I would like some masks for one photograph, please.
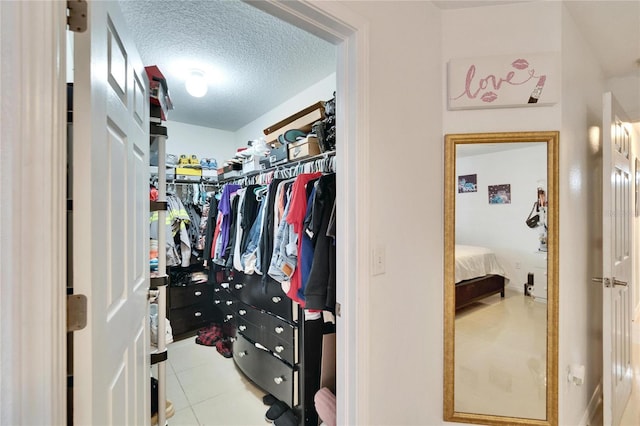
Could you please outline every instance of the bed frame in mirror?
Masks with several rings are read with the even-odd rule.
[[[558,159],[559,131],[542,131],[540,132],[520,132],[449,134],[445,136],[445,217],[444,293],[445,297],[444,316],[444,421],[492,425],[547,425],[554,426],[558,424],[558,270],[559,229],[558,178],[559,170]],[[455,205],[457,189],[456,164],[456,146],[464,144],[513,143],[542,142],[547,144],[547,200],[549,208],[547,219],[547,285],[546,394],[546,418],[542,420],[520,417],[511,417],[455,411],[455,325],[456,303],[455,274]]]

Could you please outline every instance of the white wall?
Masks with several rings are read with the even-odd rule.
[[[235,132],[235,142],[236,146],[241,147],[247,146],[247,142],[264,136],[264,129],[299,111],[320,101],[326,101],[331,99],[336,88],[336,74],[333,73],[272,110],[253,121]]]
[[[444,113],[443,125],[445,133],[541,130],[558,130],[560,126],[560,105],[516,108],[502,108],[479,110],[446,111],[446,63],[453,58],[479,57],[520,53],[561,52],[560,38],[561,34],[560,9],[560,2],[529,2],[527,3],[449,10],[443,11],[442,102]],[[543,22],[545,26],[527,25],[532,22]]]
[[[366,101],[370,121],[368,135],[370,170],[370,239],[372,246],[386,247],[386,274],[371,276],[368,286],[369,299],[367,327],[371,337],[368,356],[367,389],[360,402],[369,409],[363,425],[442,425],[443,377],[443,291],[442,252],[443,170],[440,91],[440,11],[428,2],[346,2],[341,2],[369,22],[368,63],[369,90],[357,95]]]
[[[477,174],[477,192],[456,193],[456,243],[461,244],[487,247],[494,250],[510,281],[509,286],[523,293],[528,271],[534,273],[536,289],[543,295],[546,284],[546,277],[538,266],[545,255],[538,252],[539,244],[539,229],[531,229],[524,223],[537,197],[538,182],[542,181],[546,186],[546,144],[541,143],[537,146],[458,158],[456,164],[456,175]],[[511,204],[488,204],[488,185],[511,184]]]
[[[332,98],[336,87],[336,74],[333,73],[252,122],[234,132],[199,126],[168,120],[166,126],[168,131],[167,152],[178,155],[183,154],[189,155],[193,154],[197,155],[199,159],[212,157],[217,159],[218,166],[235,155],[237,148],[247,146],[247,142],[264,136],[263,129],[319,101],[325,101]]]
[[[227,131],[194,125],[173,121],[167,121],[166,124],[168,137],[167,142],[167,152],[178,156],[184,154],[189,156],[193,154],[197,155],[199,160],[203,158],[215,158],[220,166],[226,160],[232,157],[236,151],[236,141],[234,132]]]
[[[563,79],[562,104],[562,125],[560,139],[560,279],[559,376],[559,414],[560,424],[584,424],[586,411],[598,388],[602,375],[601,341],[602,317],[602,288],[591,283],[591,276],[602,276],[601,229],[601,149],[596,141],[592,143],[589,138],[589,127],[602,125],[602,98],[604,79],[596,60],[578,30],[570,14],[562,8],[562,61]],[[562,379],[570,363],[587,365],[585,384],[581,386],[572,385]]]
[[[611,78],[606,81],[606,90],[612,92],[632,121],[636,122],[640,122],[640,69],[633,74],[621,77]]]

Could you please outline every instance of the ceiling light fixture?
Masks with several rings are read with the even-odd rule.
[[[185,85],[187,91],[191,96],[199,98],[204,96],[207,92],[208,88],[208,85],[203,71],[195,69],[190,71],[190,75],[186,78]]]

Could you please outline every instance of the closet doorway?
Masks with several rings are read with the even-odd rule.
[[[291,17],[292,10],[286,10],[282,9],[279,5],[260,4],[261,7],[267,6],[268,9],[271,9],[270,12],[276,11],[280,14],[288,15],[290,19]],[[347,342],[346,334],[343,330],[341,333],[340,328],[345,331],[346,327],[339,327],[338,335],[339,333],[338,342],[339,340],[338,347],[338,360],[342,359],[343,356],[342,351],[340,348],[340,342]],[[343,247],[345,247],[344,253],[354,253],[348,245],[354,240],[343,238],[341,243],[345,243]],[[346,101],[341,105],[345,108],[343,117],[347,117],[349,109],[347,108],[351,105],[351,110],[355,104],[355,100],[350,102]],[[338,300],[346,301],[350,298],[345,297],[346,290],[339,287],[338,290]],[[142,50],[141,55],[146,65],[151,65],[157,63],[154,61],[147,61],[144,56],[144,52]],[[166,125],[169,129],[169,141],[172,142],[171,127],[171,115],[169,118],[169,123]],[[349,150],[353,150],[356,148],[347,146],[345,147],[339,148],[339,151],[349,152]],[[218,155],[214,152],[212,156],[216,157],[218,161],[225,160],[224,155]],[[345,214],[345,229],[350,229],[349,222],[349,217]],[[339,199],[346,199],[339,185],[338,194]],[[355,187],[358,183],[352,182],[354,183],[344,182],[341,184],[346,187],[347,185]],[[333,39],[332,41],[337,44],[340,41],[338,36],[337,38],[335,33],[331,38]],[[126,8],[127,2],[122,2],[125,18],[127,17]],[[349,399],[349,395],[343,395],[340,399],[345,401]],[[309,22],[305,24],[300,25],[303,26],[312,26],[316,24]],[[300,20],[300,13],[296,11],[298,24],[300,24],[299,20]],[[167,151],[178,154],[183,153],[180,151],[171,150]],[[345,143],[353,139],[346,137],[344,137]],[[344,207],[340,207],[340,210],[345,211],[347,210],[346,206]],[[352,273],[354,277],[358,273],[355,271],[350,273]],[[170,86],[171,91],[171,82],[168,78],[168,82]],[[343,45],[347,44],[343,39],[342,41]],[[343,266],[343,273],[345,272],[346,268]],[[342,278],[339,282],[346,282]],[[346,264],[355,264],[347,261]],[[250,26],[252,22],[248,22],[247,25]],[[341,154],[338,152],[338,156],[340,159]],[[197,26],[191,26],[191,28],[197,28]],[[342,37],[347,37],[348,34],[346,34]],[[346,164],[340,160],[339,160],[342,164]],[[169,399],[171,399],[171,395],[168,395]],[[355,293],[355,289],[351,291]],[[356,209],[351,209],[352,212]],[[340,336],[342,333],[345,336]],[[188,340],[193,340],[193,337]],[[343,378],[347,376],[342,375]],[[185,12],[189,12],[186,9]],[[349,58],[343,58],[344,60]],[[328,92],[327,95],[331,95]],[[340,268],[338,273],[340,274]],[[340,296],[342,292],[342,298]],[[338,368],[341,368],[339,364]],[[316,60],[318,58],[313,58]],[[337,80],[340,78],[338,76]],[[341,92],[338,90],[339,94]],[[347,167],[346,165],[342,167]],[[234,366],[229,366],[232,368]],[[345,307],[348,305],[344,305]],[[171,347],[170,352],[171,354]],[[183,385],[183,383],[180,384]],[[351,31],[353,30],[348,30]],[[355,146],[355,141],[354,144]],[[353,327],[348,327],[351,328]],[[347,414],[348,416],[348,411]]]

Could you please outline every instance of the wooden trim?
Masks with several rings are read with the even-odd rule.
[[[0,223],[0,327],[1,340],[0,359],[2,383],[0,398],[0,418],[2,424],[66,424],[66,416],[66,179],[66,89],[65,60],[66,2],[0,2],[0,48],[3,60],[0,79],[2,83],[0,171],[0,196],[3,201]]]

